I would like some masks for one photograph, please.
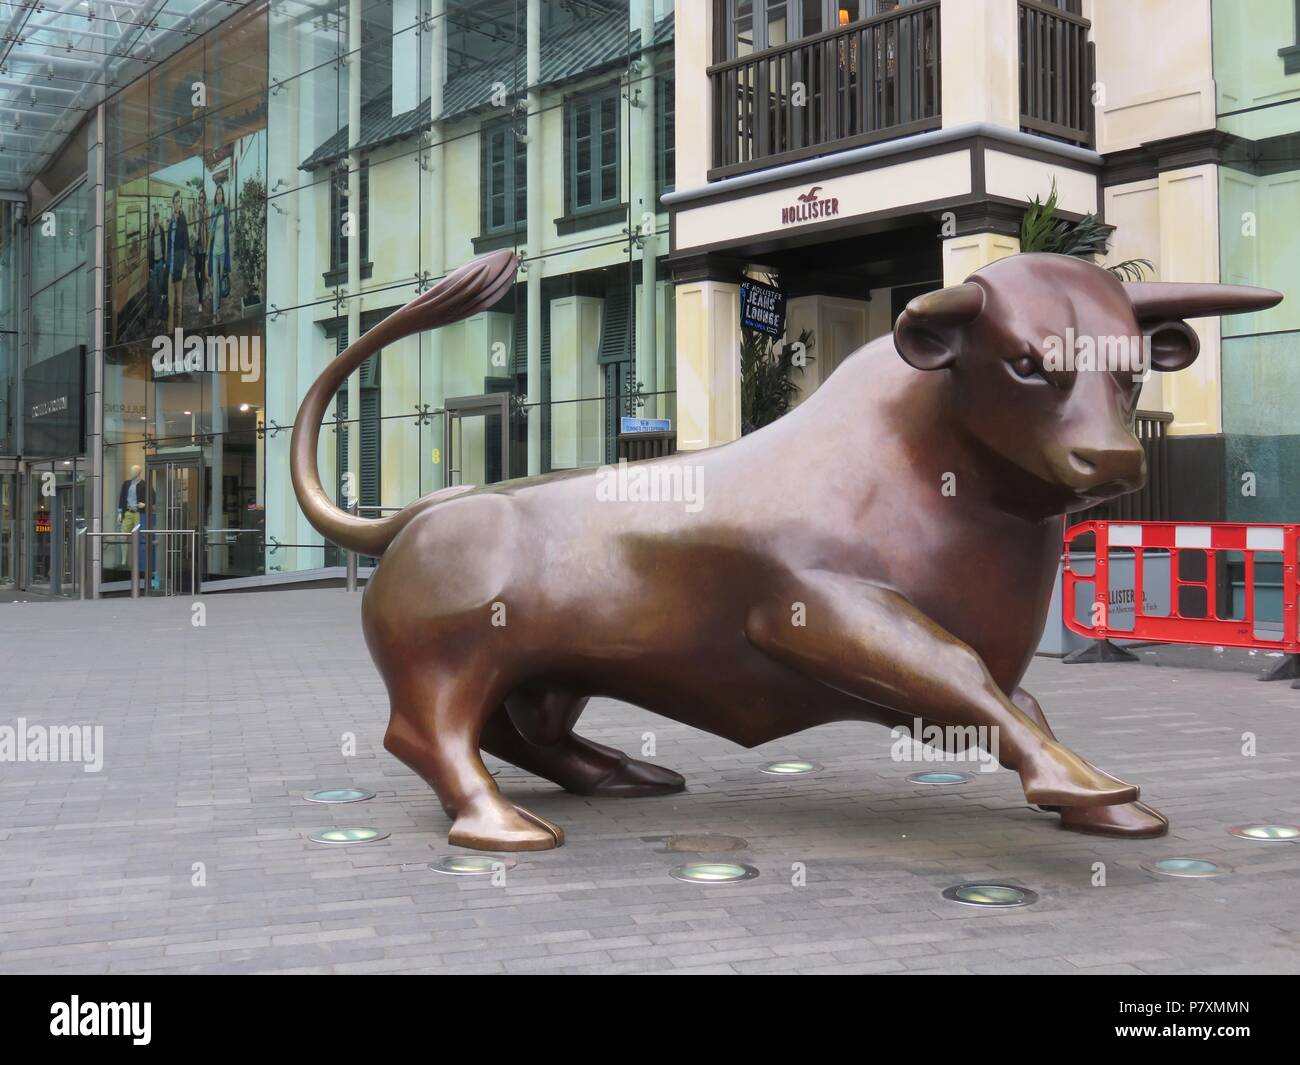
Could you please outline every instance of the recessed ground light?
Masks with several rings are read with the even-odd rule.
[[[1221,875],[1227,870],[1215,863],[1206,860],[1183,857],[1173,857],[1142,864],[1142,869],[1158,875],[1182,878],[1209,878]]]
[[[368,800],[376,796],[373,791],[352,787],[324,789],[308,793],[303,797],[308,801],[318,803],[334,804],[356,802]]]
[[[480,855],[442,855],[427,866],[430,870],[447,875],[468,876],[489,875],[500,869],[510,869],[516,866],[515,860],[507,857]]]
[[[312,842],[336,845],[354,844],[374,842],[388,838],[391,832],[371,827],[341,827],[319,829],[310,833],[308,837]]]
[[[748,865],[736,863],[706,862],[689,862],[670,871],[670,876],[683,882],[702,884],[713,884],[734,883],[758,877],[759,873],[757,869]]]
[[[811,773],[821,769],[819,764],[804,760],[791,759],[767,763],[760,767],[760,772],[770,775],[798,775]]]
[[[937,785],[954,785],[968,782],[972,779],[969,774],[954,772],[928,771],[914,773],[906,777],[908,781],[916,784]]]
[[[965,905],[989,908],[1013,908],[1031,905],[1038,901],[1039,896],[1031,890],[1013,885],[998,883],[972,882],[953,886],[943,891],[942,896],[946,899]]]
[[[1231,834],[1240,838],[1258,841],[1294,841],[1300,838],[1300,826],[1275,824],[1248,824],[1236,826],[1230,829]]]
[[[701,853],[714,853],[745,849],[748,845],[746,840],[735,836],[702,834],[672,836],[668,841],[667,849],[671,851]]]

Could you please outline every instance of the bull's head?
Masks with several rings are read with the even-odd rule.
[[[903,358],[916,369],[949,373],[954,417],[973,441],[1009,466],[1019,489],[1054,512],[1074,510],[1142,487],[1146,475],[1144,452],[1133,431],[1139,391],[1146,370],[1169,372],[1189,367],[1199,352],[1198,336],[1183,319],[1268,309],[1282,299],[1279,293],[1260,288],[1196,283],[1122,283],[1106,270],[1078,258],[1047,254],[1020,254],[1001,259],[974,273],[966,282],[912,299],[894,326],[895,345]]]

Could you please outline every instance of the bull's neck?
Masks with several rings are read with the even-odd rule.
[[[883,338],[845,362],[819,389],[783,420],[785,430],[802,441],[816,439],[834,449],[839,461],[858,462],[874,467],[861,479],[863,493],[875,493],[896,484],[900,505],[906,506],[915,485],[939,493],[950,484],[947,500],[964,513],[1018,522],[1055,535],[1063,513],[1042,501],[1043,485],[1036,478],[974,438],[957,417],[952,376],[948,370],[918,371],[904,364],[894,351],[891,338]]]

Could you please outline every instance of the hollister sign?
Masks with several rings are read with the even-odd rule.
[[[798,224],[839,216],[839,200],[835,197],[820,197],[823,186],[816,185],[803,194],[798,195],[793,205],[782,208],[781,219],[782,225]]]
[[[29,367],[25,374],[26,411],[24,437],[24,452],[32,456],[53,457],[80,454],[84,451],[84,391],[85,347],[79,345]]]

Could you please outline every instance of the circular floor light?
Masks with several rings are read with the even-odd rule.
[[[1184,857],[1170,857],[1143,864],[1142,868],[1149,872],[1159,875],[1180,878],[1209,878],[1221,875],[1226,871],[1223,867],[1207,860]]]
[[[476,855],[442,855],[427,866],[432,871],[448,875],[463,876],[473,876],[490,875],[499,870],[506,870],[514,868],[516,864],[514,859],[498,856]]]
[[[685,834],[671,837],[666,845],[669,851],[699,853],[715,853],[747,849],[748,845],[747,841],[741,838],[727,835],[699,834]]]
[[[367,843],[379,841],[389,837],[391,832],[372,827],[350,827],[325,828],[312,831],[307,838],[316,843],[337,845]]]
[[[709,862],[690,862],[672,870],[669,875],[680,881],[701,884],[711,884],[734,883],[755,878],[760,874],[757,869],[748,865],[737,863]]]
[[[303,797],[310,802],[328,804],[335,804],[365,801],[375,797],[375,792],[355,787],[339,787],[320,790],[308,793]]]
[[[969,782],[972,778],[969,774],[957,772],[933,771],[925,771],[911,774],[906,778],[909,782],[926,785],[955,785]]]
[[[1294,841],[1300,838],[1300,826],[1275,824],[1249,824],[1231,827],[1230,831],[1233,836],[1254,841]]]
[[[818,771],[822,766],[810,761],[795,759],[789,759],[766,763],[760,767],[760,772],[769,775],[785,776],[809,774]]]
[[[989,908],[1014,908],[1030,905],[1038,901],[1039,896],[1031,890],[1014,885],[999,883],[971,882],[947,888],[942,894],[945,899],[965,905]]]

